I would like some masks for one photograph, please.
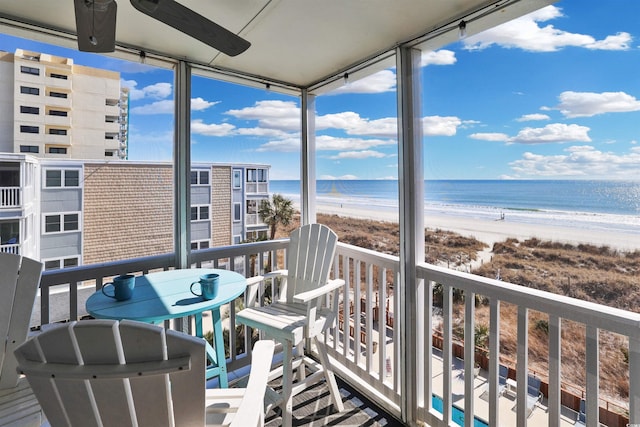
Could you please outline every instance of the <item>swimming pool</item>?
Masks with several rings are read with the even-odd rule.
[[[460,426],[464,426],[464,412],[459,408],[454,405],[452,407],[452,421]],[[443,411],[443,403],[442,399],[438,396],[432,394],[432,407],[436,410],[442,413]],[[474,416],[474,427],[488,427],[488,424],[482,420]]]

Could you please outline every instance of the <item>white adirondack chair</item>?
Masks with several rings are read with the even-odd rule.
[[[19,376],[16,369],[17,363],[13,351],[26,340],[33,307],[43,268],[43,264],[37,261],[17,255],[8,253],[0,253],[0,335],[4,338],[0,352],[0,426],[39,426],[42,421],[42,411],[25,378]]]
[[[48,329],[25,343],[16,350],[19,368],[26,376],[52,426],[113,427],[136,426],[177,426],[230,425],[234,427],[264,426],[263,400],[273,351],[273,342],[260,341],[254,346],[255,356],[247,389],[232,390],[228,389],[205,390],[205,343],[202,339],[149,324],[131,321],[97,320],[86,320]]]
[[[237,313],[237,321],[251,327],[264,331],[265,335],[282,343],[284,352],[283,365],[272,371],[270,381],[282,375],[283,386],[281,395],[274,404],[282,406],[283,426],[290,426],[292,422],[292,397],[323,378],[327,381],[335,409],[341,412],[344,408],[323,341],[318,339],[325,330],[335,325],[338,314],[338,289],[344,285],[344,280],[338,279],[328,280],[337,242],[337,235],[326,226],[318,224],[310,224],[293,231],[290,236],[290,242],[287,249],[286,270],[275,271],[249,280],[247,308]],[[280,299],[267,306],[256,305],[257,285],[260,281],[276,277],[281,277]],[[312,339],[316,347],[320,360],[320,364],[304,356],[304,344],[307,339]],[[298,381],[293,385],[293,369],[297,371]],[[305,378],[305,366],[310,368],[313,373]],[[333,295],[330,305],[324,304],[328,296]],[[297,347],[295,360],[292,347]]]

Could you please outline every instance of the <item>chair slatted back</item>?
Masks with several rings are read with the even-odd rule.
[[[0,337],[5,337],[0,353],[0,389],[7,389],[16,387],[18,382],[17,363],[13,354],[14,350],[26,340],[35,299],[43,268],[43,264],[32,259],[9,253],[0,253]]]
[[[155,326],[132,321],[88,320],[51,328],[32,339],[18,349],[16,357],[52,426],[204,426],[205,384],[205,346],[203,340]],[[164,365],[175,360],[188,360],[191,368]]]
[[[319,224],[309,224],[296,229],[291,233],[287,253],[287,265],[288,273],[287,278],[286,301],[292,303],[294,295],[317,288],[325,284],[329,277],[330,270],[335,254],[338,239],[336,233],[326,226]]]

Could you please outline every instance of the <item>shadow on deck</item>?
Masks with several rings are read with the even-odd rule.
[[[293,406],[293,426],[380,426],[399,427],[404,425],[397,420],[337,378],[338,385],[345,407],[343,412],[337,413],[334,409],[328,388],[324,381],[308,388],[294,397]],[[278,407],[266,414],[265,425],[269,427],[280,426],[282,421]]]

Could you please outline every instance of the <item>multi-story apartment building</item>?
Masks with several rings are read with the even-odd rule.
[[[73,64],[72,59],[18,49],[14,54],[0,51],[0,250],[14,252],[44,261],[47,269],[89,264],[170,252],[173,248],[173,169],[170,163],[128,161],[128,92],[120,86],[120,73]],[[191,175],[191,230],[192,250],[232,244],[266,235],[267,227],[256,214],[261,200],[268,198],[268,165],[224,164],[194,163]]]
[[[14,252],[42,260],[47,270],[166,253],[173,251],[173,189],[172,164],[159,162],[68,160],[38,159],[28,154],[0,154],[0,251]],[[191,168],[191,234],[192,250],[232,244],[266,235],[268,227],[260,220],[257,211],[260,201],[269,198],[268,165],[240,164],[196,163]]]
[[[125,159],[127,155],[128,91],[120,86],[120,73],[74,64],[72,59],[18,49],[14,53],[0,52],[0,152],[27,153],[40,158],[111,159]]]

